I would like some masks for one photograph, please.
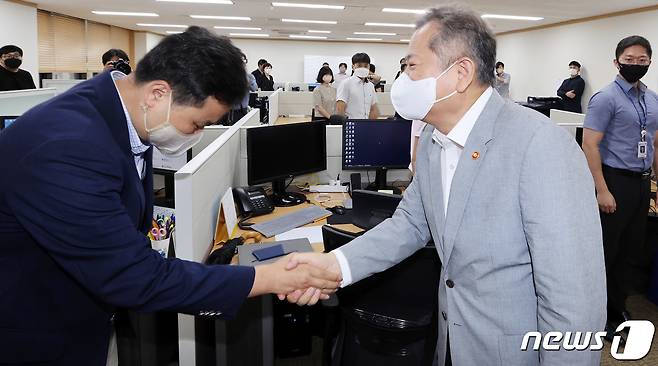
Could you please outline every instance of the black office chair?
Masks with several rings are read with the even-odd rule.
[[[432,365],[438,331],[437,309],[438,305],[438,285],[440,269],[440,261],[433,245],[428,245],[394,267],[338,291],[337,295],[342,317],[341,326],[332,360],[332,365],[363,365],[369,363],[379,365]],[[325,251],[330,251],[347,243],[358,236],[329,226],[323,226],[323,238],[325,242]]]

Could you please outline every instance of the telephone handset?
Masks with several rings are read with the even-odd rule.
[[[234,199],[238,206],[238,210],[242,217],[250,217],[268,214],[274,210],[274,206],[262,187],[242,187],[238,188],[234,188],[233,191]]]

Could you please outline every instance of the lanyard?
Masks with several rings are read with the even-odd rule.
[[[641,100],[642,100],[640,95],[638,95],[638,104],[640,105],[640,109],[642,109],[642,115],[640,113],[632,99],[624,90],[622,86],[620,85],[618,81],[615,81],[615,82],[633,106],[638,116],[640,126],[642,130],[642,134],[643,142],[646,133],[647,121],[647,113],[646,109],[642,106]],[[643,123],[642,116],[643,114],[644,118],[644,122]]]

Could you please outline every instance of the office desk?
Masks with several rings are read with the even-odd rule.
[[[213,353],[218,356],[211,359],[201,358],[203,364],[228,365],[240,364],[249,365],[274,365],[273,301],[280,301],[273,295],[266,295],[255,298],[247,299],[234,320],[211,320],[197,319],[196,326],[207,336],[215,339],[214,350],[205,350],[204,354]],[[301,205],[289,207],[278,207],[271,214],[255,217],[248,221],[257,223],[273,219],[309,206],[309,202]],[[331,200],[319,203],[315,200],[319,193],[306,193],[307,197],[311,202],[325,208],[343,204],[343,201],[350,196],[346,193],[330,193]],[[332,225],[343,230],[354,232],[359,232],[363,230],[353,225]],[[323,243],[311,243],[313,249],[317,252],[322,252],[324,248]],[[248,232],[237,228],[231,237],[238,237]],[[322,226],[328,222],[324,219],[316,222],[305,226]],[[276,239],[262,237],[261,242],[272,242]],[[232,264],[238,264],[237,254],[233,259]]]
[[[275,123],[275,125],[283,125],[287,124],[303,122],[307,122],[311,121],[311,117],[309,116],[307,117],[279,117]]]

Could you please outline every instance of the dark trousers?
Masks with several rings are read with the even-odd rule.
[[[601,217],[606,269],[608,302],[608,321],[615,321],[625,308],[625,304],[628,293],[632,266],[642,262],[641,256],[644,251],[647,217],[649,208],[650,192],[650,180],[637,177],[625,176],[604,167],[603,173],[606,183],[616,202],[616,211],[611,214],[601,213]]]

